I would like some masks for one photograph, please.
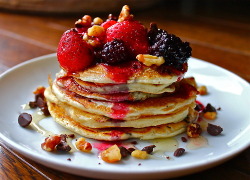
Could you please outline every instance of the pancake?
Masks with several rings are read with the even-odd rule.
[[[85,89],[91,92],[94,92],[102,94],[112,94],[122,92],[124,93],[129,92],[141,92],[155,94],[161,94],[167,92],[173,92],[175,91],[175,87],[174,84],[169,85],[161,84],[150,84],[140,83],[120,84],[108,84],[92,83],[80,80],[81,79],[75,78],[74,77],[75,82]]]
[[[79,84],[71,77],[62,77],[64,78],[59,78],[53,83],[56,83],[55,86],[57,85],[61,87],[67,89],[65,90],[70,91],[87,98],[101,100],[116,102],[125,101],[133,101],[144,100],[151,97],[159,97],[162,95],[160,94],[155,94],[140,92],[119,92],[111,94],[102,94],[94,92],[89,91],[89,90],[84,88],[83,86]]]
[[[137,119],[142,116],[147,116],[164,114],[168,114],[178,109],[194,102],[196,98],[197,91],[195,87],[194,87],[188,82],[184,81],[180,83],[180,87],[174,94],[166,95],[162,97],[149,98],[143,101],[129,102],[113,102],[101,101],[87,98],[66,90],[57,86],[53,83],[52,88],[47,88],[45,92],[45,97],[50,101],[55,101],[53,95],[62,102],[66,103],[79,109],[90,113],[99,115],[103,115],[110,118],[117,119],[127,120],[132,119]]]
[[[84,70],[85,71],[76,72],[70,75],[79,79],[83,81],[96,83],[113,84],[125,84],[123,83],[129,84],[133,83],[148,84],[163,84],[167,86],[182,79],[186,70],[183,72],[175,72],[175,71],[168,73],[160,73],[156,66],[146,66],[142,64],[138,61],[131,61],[115,66],[109,66],[105,64],[101,63],[95,65]],[[66,74],[65,72],[61,71],[62,74]]]
[[[49,102],[49,112],[50,110],[52,116],[56,122],[68,129],[82,136],[98,140],[113,141],[130,139],[130,138],[149,139],[161,138],[170,137],[177,135],[185,131],[188,123],[185,121],[181,121],[177,123],[171,123],[155,126],[151,126],[143,128],[118,128],[120,127],[112,128],[90,128],[81,124],[80,122],[76,121],[66,114],[59,108],[53,108]]]
[[[141,92],[155,94],[161,94],[167,92],[173,92],[175,91],[175,87],[174,83],[170,84],[159,84],[141,83],[137,82],[126,84],[128,83],[121,83],[117,84],[113,83],[101,83],[84,81],[79,78],[81,77],[74,77],[77,75],[72,76],[72,75],[68,76],[63,70],[59,73],[57,73],[57,78],[56,80],[59,86],[64,86],[64,85],[63,81],[67,81],[69,80],[73,81],[76,85],[80,86],[84,91],[87,91],[95,93],[106,94],[122,93],[133,92]],[[181,78],[177,80],[181,80]]]
[[[189,115],[190,117],[193,113],[192,109],[195,107],[195,104],[191,104],[184,107],[170,114],[164,115],[158,115],[141,117],[141,118],[133,120],[119,120],[113,119],[103,116],[89,113],[78,109],[68,105],[67,104],[56,101],[57,102],[48,102],[48,106],[49,106],[52,113],[56,112],[54,111],[59,111],[63,112],[73,119],[81,124],[81,125],[86,126],[92,128],[99,128],[120,127],[128,127],[141,128],[151,126],[155,126],[168,123],[174,123],[179,122],[185,119]]]

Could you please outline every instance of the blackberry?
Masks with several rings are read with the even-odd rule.
[[[130,58],[129,53],[125,45],[122,40],[115,39],[114,41],[108,42],[105,44],[104,45],[100,53],[101,57],[101,62],[103,62],[109,64],[115,64],[126,61],[126,60]]]
[[[204,114],[206,112],[217,112],[214,106],[212,106],[209,102],[203,110]]]
[[[172,66],[179,70],[183,70],[183,64],[187,62],[187,59],[191,56],[191,52],[192,50],[188,42],[184,42],[178,37],[172,34],[168,34],[165,30],[159,29],[158,28],[156,24],[152,23],[151,23],[149,32],[148,33],[148,37],[150,45],[150,54],[152,55],[159,56],[163,56],[165,60],[165,61],[164,65],[171,66]]]

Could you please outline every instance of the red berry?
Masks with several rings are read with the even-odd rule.
[[[57,57],[60,64],[63,69],[69,72],[74,72],[82,70],[87,67],[92,63],[94,57],[92,48],[84,41],[83,40],[80,34],[79,35],[75,29],[70,29],[72,30],[67,30],[62,36],[58,46],[57,53]]]
[[[126,21],[119,22],[109,27],[106,32],[107,36],[106,40],[108,42],[112,41],[116,39],[121,39],[130,50],[132,54],[134,57],[138,54],[147,54],[149,51],[149,44],[147,36],[147,31],[145,27],[140,23],[138,21],[130,20],[124,20]]]
[[[117,21],[113,20],[108,20],[101,24],[101,26],[105,29],[107,29],[111,26],[117,23]]]

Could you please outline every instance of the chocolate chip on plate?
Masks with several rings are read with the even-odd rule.
[[[177,151],[174,152],[174,156],[178,157],[183,155],[185,151],[185,149],[183,148],[179,148],[175,150]]]
[[[217,135],[221,134],[221,133],[223,130],[224,129],[219,126],[208,123],[207,131],[210,135],[214,136],[218,136]]]
[[[30,114],[26,113],[21,113],[18,118],[18,122],[20,126],[25,127],[26,127],[30,124],[32,120],[32,116]]]
[[[186,137],[181,137],[182,142],[187,142],[188,141]]]
[[[154,145],[150,145],[145,147],[141,150],[144,151],[145,151],[149,154],[151,154],[153,152],[153,148],[157,147]]]
[[[132,153],[125,148],[126,147],[120,146],[119,145],[120,152],[122,156],[122,158],[124,158],[131,154]]]

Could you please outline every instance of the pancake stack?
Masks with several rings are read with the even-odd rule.
[[[99,64],[95,66],[79,73],[69,75],[62,70],[57,76],[56,80],[45,90],[45,96],[47,99],[49,110],[56,122],[69,129],[85,137],[101,140],[113,141],[118,140],[122,140],[130,138],[151,139],[157,138],[170,137],[184,132],[189,122],[196,118],[196,114],[194,110],[197,91],[195,87],[195,82],[193,78],[183,79],[177,82],[181,76],[173,75],[162,75],[152,68],[144,66],[129,78],[128,83],[122,83],[116,84],[110,77],[110,72],[105,66],[105,64]]]
[[[114,54],[107,60],[110,54],[105,55],[103,59],[96,61],[90,65],[78,70],[71,71],[72,65],[64,65],[65,57],[69,58],[73,55],[67,55],[72,52],[64,50],[70,46],[59,43],[63,50],[63,58],[58,54],[58,59],[62,69],[57,74],[55,80],[49,80],[50,85],[45,91],[45,95],[50,113],[56,122],[69,129],[85,137],[100,140],[112,141],[123,140],[131,138],[150,139],[169,137],[177,135],[185,131],[189,123],[196,119],[197,114],[194,109],[197,92],[194,78],[183,78],[188,66],[186,60],[177,65],[169,62],[165,56],[158,58],[160,55],[145,55],[146,60],[135,57],[121,61],[118,59],[113,60]],[[115,25],[120,27],[126,25],[126,32],[129,25],[133,24],[132,28],[143,26],[132,20],[129,14],[127,5],[120,14],[126,14],[125,18],[120,16]],[[113,40],[116,42],[105,42],[104,50],[98,52],[107,52],[107,48],[118,46],[120,55],[124,43],[128,48],[128,42],[122,35],[121,40],[117,41],[117,37]],[[73,36],[76,30],[66,32],[66,38]],[[161,35],[165,33],[157,28],[153,31]],[[108,30],[114,26],[110,26],[106,31],[108,37]],[[94,52],[99,48],[94,45]],[[180,40],[174,37],[178,43],[178,47]],[[142,51],[148,52],[149,47]],[[155,35],[150,35],[152,41]],[[67,39],[67,43],[72,43],[72,41]],[[112,47],[112,43],[119,44]],[[144,56],[142,52],[139,57]],[[111,30],[113,34],[117,32]],[[186,49],[181,46],[181,50]],[[80,42],[81,46],[85,45]],[[111,23],[110,19],[107,23]],[[77,29],[77,33],[81,32]],[[180,42],[184,45],[188,44]],[[125,56],[117,56],[122,58]],[[104,27],[106,25],[99,25]],[[74,44],[76,38],[74,37]],[[154,45],[151,49],[156,47]]]

